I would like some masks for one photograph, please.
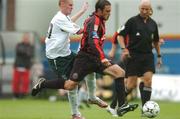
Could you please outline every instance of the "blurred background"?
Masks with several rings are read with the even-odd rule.
[[[33,83],[39,76],[43,76],[49,79],[53,79],[55,76],[49,67],[47,61],[45,57],[44,44],[44,40],[51,18],[55,15],[58,10],[58,0],[0,0],[0,98],[13,98],[12,90],[12,86],[13,70],[15,58],[15,48],[17,44],[21,41],[24,33],[28,33],[31,44],[34,46],[34,51],[33,64],[30,71],[31,71],[30,78],[31,80],[29,89],[31,89]],[[152,18],[156,20],[158,24],[160,36],[166,41],[161,47],[162,54],[163,60],[163,65],[159,70],[158,68],[156,73],[153,78],[153,90],[152,99],[160,100],[164,100],[175,101],[180,102],[180,62],[180,18],[180,0],[152,0],[153,13]],[[109,19],[106,24],[107,32],[106,30],[107,39],[104,46],[105,51],[106,55],[111,47],[111,43],[110,41],[114,32],[121,26],[124,24],[127,19],[139,13],[138,8],[139,0],[110,0],[112,4],[112,13]],[[109,76],[98,76],[97,86],[98,84],[97,94],[103,98],[107,99],[111,99],[112,95],[111,89],[113,84]],[[95,0],[87,0],[90,6],[87,12],[77,22],[78,25],[82,26],[84,21],[94,10]],[[78,40],[81,38],[78,36],[72,36],[72,42],[71,46],[72,50],[76,51],[78,46]],[[74,10],[72,14],[78,11],[82,5],[84,0],[74,0]],[[119,56],[121,52],[120,48],[116,55],[115,62],[119,60]],[[139,97],[139,93],[137,91],[129,98]],[[60,92],[59,92],[61,94],[65,94]]]

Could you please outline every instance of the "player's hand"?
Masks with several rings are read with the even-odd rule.
[[[108,54],[108,57],[111,59],[113,59],[115,55],[115,51],[112,49],[111,49]]]
[[[129,50],[125,48],[125,50],[124,48],[122,52],[121,59],[122,61],[126,60],[126,59],[131,57],[129,53]]]
[[[83,5],[81,9],[84,13],[89,7],[89,5],[87,1],[84,1]]]
[[[166,44],[165,43],[164,39],[160,38],[162,39],[159,39],[159,46],[164,45],[162,44]]]
[[[109,60],[105,58],[106,59],[101,60],[102,64],[108,67],[108,66],[112,65]]]
[[[157,67],[160,68],[162,64],[162,59],[163,58],[159,57],[157,59]]]

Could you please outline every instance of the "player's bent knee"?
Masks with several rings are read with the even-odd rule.
[[[103,72],[112,76],[115,78],[124,77],[125,76],[125,72],[122,68],[115,64],[105,69]]]
[[[116,70],[117,72],[116,76],[117,78],[120,77],[125,77],[125,73],[124,69],[123,69],[117,65],[115,65]]]
[[[69,80],[67,81],[66,82],[64,86],[65,91],[66,90],[70,90],[70,91],[76,88],[77,84],[78,83],[70,80]]]
[[[150,87],[151,87],[152,83],[152,80],[145,80],[144,83],[145,86]]]
[[[66,85],[64,86],[65,90],[73,91],[71,90],[75,89],[75,86],[73,85]]]

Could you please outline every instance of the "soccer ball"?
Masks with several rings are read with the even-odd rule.
[[[160,108],[158,104],[154,101],[147,101],[144,105],[142,111],[143,111],[143,115],[149,118],[153,118],[157,116],[160,112]]]

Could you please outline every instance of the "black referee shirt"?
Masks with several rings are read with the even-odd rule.
[[[132,17],[126,22],[125,26],[122,27],[120,32],[119,35],[123,36],[125,40],[126,39],[128,35],[128,39],[129,37],[127,47],[130,53],[152,53],[152,44],[153,42],[157,42],[159,41],[159,37],[158,28],[156,23],[152,18],[148,18],[146,23],[144,23],[143,18],[139,15]]]

